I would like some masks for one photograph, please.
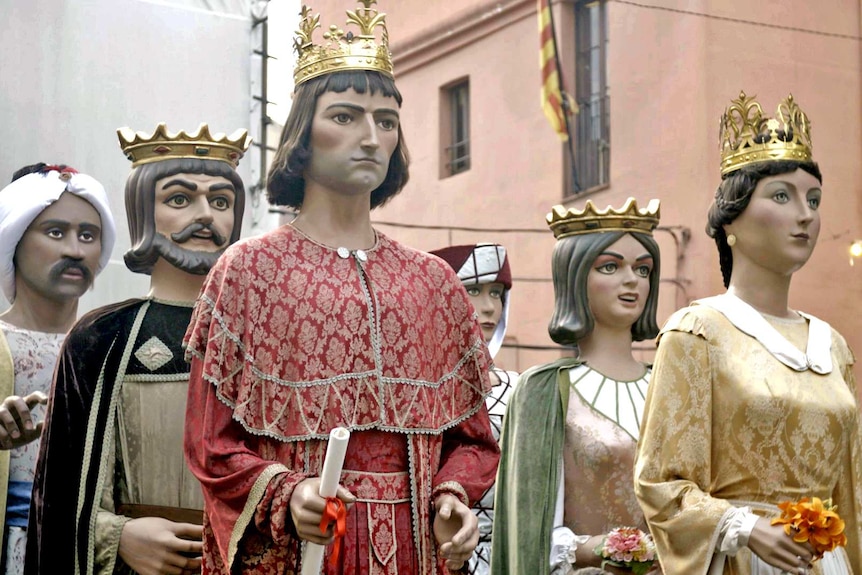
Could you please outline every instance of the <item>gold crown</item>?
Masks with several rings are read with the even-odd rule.
[[[561,205],[555,205],[546,217],[548,225],[557,239],[581,234],[618,231],[646,233],[651,235],[653,230],[658,226],[660,215],[660,202],[657,198],[650,200],[648,206],[643,209],[639,209],[635,198],[628,198],[622,208],[617,210],[609,206],[603,210],[597,209],[591,200],[587,200],[583,211],[572,208],[567,209]]]
[[[132,162],[132,167],[168,159],[193,158],[217,160],[227,162],[235,168],[251,143],[247,130],[239,129],[229,136],[222,133],[212,136],[207,123],[202,123],[194,134],[189,134],[184,131],[174,134],[169,134],[165,123],[160,123],[151,135],[124,127],[117,130],[120,146],[128,159]]]
[[[733,101],[721,117],[720,131],[721,173],[723,175],[755,162],[785,160],[812,162],[812,150],[809,119],[794,100],[792,94],[779,103],[775,118],[765,118],[760,104],[752,97],[748,97],[741,91],[739,98]]]
[[[294,74],[294,81],[296,86],[310,79],[329,73],[344,70],[368,70],[377,71],[393,78],[393,67],[389,44],[388,33],[385,22],[385,15],[372,8],[371,4],[376,4],[376,0],[358,0],[365,8],[360,7],[355,11],[347,11],[347,24],[354,24],[360,28],[358,36],[350,31],[346,33],[335,25],[331,25],[328,31],[323,34],[326,44],[314,45],[311,37],[314,30],[320,27],[320,14],[311,16],[311,9],[304,5],[300,14],[301,18],[294,42],[294,47],[297,53],[297,62]],[[382,39],[378,45],[374,32],[377,26],[382,27]]]

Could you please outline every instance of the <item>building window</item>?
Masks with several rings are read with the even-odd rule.
[[[610,113],[607,80],[607,13],[605,0],[578,1],[575,6],[576,81],[576,99],[579,109],[576,119],[576,158],[579,183],[582,190],[609,184],[610,162]]]
[[[470,168],[470,119],[469,96],[469,79],[462,79],[441,89],[441,140],[443,147],[441,177],[448,177],[465,171]]]

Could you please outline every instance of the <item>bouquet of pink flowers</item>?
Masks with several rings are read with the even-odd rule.
[[[637,575],[644,575],[652,568],[656,558],[655,545],[650,535],[636,528],[628,527],[620,527],[612,530],[604,537],[602,545],[596,547],[595,553],[603,558],[602,569],[607,565],[629,569]]]

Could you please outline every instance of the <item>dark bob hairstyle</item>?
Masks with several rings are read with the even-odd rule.
[[[587,283],[589,274],[596,259],[603,251],[628,233],[644,246],[655,262],[649,278],[649,292],[643,312],[631,327],[633,341],[640,341],[655,338],[659,331],[656,318],[660,275],[660,254],[658,245],[651,235],[645,233],[617,231],[582,234],[566,237],[557,241],[552,257],[552,272],[555,296],[555,308],[548,330],[552,340],[563,345],[574,345],[592,332],[595,320],[589,306]]]

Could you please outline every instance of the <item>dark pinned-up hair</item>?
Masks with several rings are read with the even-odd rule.
[[[714,199],[708,211],[706,231],[707,235],[716,241],[724,286],[729,286],[733,265],[732,252],[728,244],[724,226],[733,222],[748,206],[753,193],[759,181],[766,177],[789,173],[801,169],[813,176],[822,184],[822,175],[818,165],[813,162],[803,162],[788,160],[778,160],[760,162],[748,165],[725,175],[715,194]]]

